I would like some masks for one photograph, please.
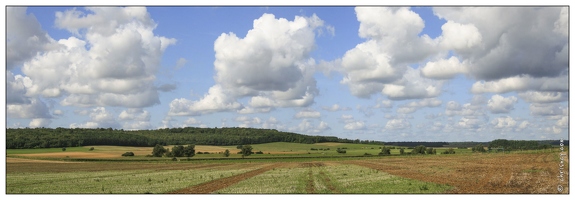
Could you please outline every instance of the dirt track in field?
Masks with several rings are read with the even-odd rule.
[[[362,160],[346,161],[346,163],[353,164],[379,170],[393,175],[430,182],[452,185],[454,188],[446,193],[463,194],[530,194],[535,193],[558,194],[557,186],[560,182],[557,176],[559,173],[559,162],[554,158],[555,154],[523,154],[491,155],[480,155],[458,156],[447,156],[439,158],[435,156],[424,156],[409,158],[393,158],[373,160]],[[563,170],[567,177],[563,183],[564,190],[563,194],[569,193],[568,184],[568,166]]]
[[[265,172],[273,169],[282,165],[282,163],[277,163],[275,164],[269,164],[265,165],[261,168],[255,170],[240,174],[228,177],[215,180],[190,187],[175,191],[169,192],[169,194],[209,194],[221,189],[223,189],[246,179],[256,176]]]

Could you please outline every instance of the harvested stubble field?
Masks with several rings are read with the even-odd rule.
[[[197,194],[201,193],[270,194],[326,193],[343,194],[389,194],[444,193],[473,194],[520,193],[557,193],[559,166],[558,151],[553,153],[469,154],[413,156],[400,156],[326,160],[319,162],[309,158],[298,161],[286,162],[279,160],[266,161],[261,159],[218,163],[188,161],[178,162],[78,162],[38,161],[21,158],[8,158],[6,165],[6,194],[61,194],[65,193],[74,194],[84,193],[95,194],[105,193],[128,194],[157,193],[186,193]],[[568,182],[569,169],[567,164],[564,169],[565,177],[563,194],[569,193]]]
[[[375,160],[366,160],[346,161],[346,163],[368,167],[402,177],[432,182],[454,186],[454,188],[446,193],[481,194],[558,194],[557,185],[561,183],[557,177],[559,173],[559,153],[520,153],[506,154],[500,153],[495,154],[450,155],[446,156],[442,155],[437,157],[422,156],[403,158],[394,158]],[[564,189],[563,194],[569,194],[568,181],[569,168],[566,164],[564,171],[566,178],[562,185]]]

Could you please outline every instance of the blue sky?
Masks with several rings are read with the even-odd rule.
[[[257,7],[8,7],[7,14],[6,127],[72,127],[131,129],[151,129],[188,126],[201,127],[243,127],[268,128],[311,135],[336,136],[342,138],[387,141],[490,141],[494,139],[524,139],[531,140],[568,138],[568,7],[383,7],[323,6]]]

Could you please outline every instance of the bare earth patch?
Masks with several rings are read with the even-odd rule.
[[[328,142],[324,143],[316,143],[316,145],[329,146],[339,146],[343,144],[341,143],[337,143]]]

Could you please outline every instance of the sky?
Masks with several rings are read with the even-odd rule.
[[[477,7],[455,6],[450,7],[328,6],[238,6],[58,7],[6,7],[6,128],[38,127],[107,128],[134,130],[185,127],[246,127],[272,129],[304,134],[377,141],[490,141],[496,139],[541,140],[567,139],[569,126],[568,7]]]

